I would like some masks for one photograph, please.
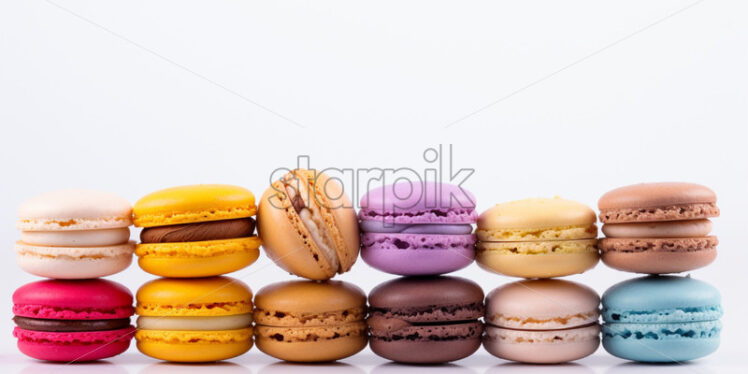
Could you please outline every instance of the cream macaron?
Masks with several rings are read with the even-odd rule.
[[[481,214],[478,220],[476,233],[479,241],[477,248],[477,262],[484,269],[506,275],[527,278],[549,278],[581,273],[595,266],[598,261],[596,216],[594,211],[586,205],[573,201],[556,197],[527,199],[498,204]]]
[[[74,189],[55,191],[36,196],[23,203],[19,208],[17,226],[21,231],[21,239],[16,242],[15,249],[19,266],[25,271],[38,276],[62,279],[83,279],[100,277],[117,273],[128,267],[132,260],[135,244],[130,239],[129,227],[132,223],[132,207],[128,201],[118,196],[106,192]]]

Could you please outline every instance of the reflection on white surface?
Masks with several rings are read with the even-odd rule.
[[[72,364],[41,361],[36,361],[21,369],[20,374],[46,374],[50,373],[59,374],[99,373],[125,374],[128,372],[121,366],[105,361],[99,361],[78,363]]]
[[[300,374],[317,374],[321,373],[330,374],[342,374],[346,373],[359,374],[363,374],[367,373],[360,367],[340,362],[335,363],[313,364],[278,362],[262,367],[257,374],[285,374],[289,373]]]
[[[414,365],[400,364],[392,362],[379,365],[373,368],[370,373],[373,374],[397,374],[401,373],[416,374],[448,373],[465,374],[474,374],[477,372],[470,368],[454,364],[428,365]]]
[[[698,374],[716,374],[715,370],[711,370],[708,366],[700,365],[695,361],[689,361],[691,362],[673,363],[649,363],[625,362],[611,367],[606,370],[604,374],[615,374],[634,373],[641,374],[658,373],[656,374],[671,373]]]
[[[577,363],[554,364],[550,365],[546,364],[527,364],[511,362],[507,362],[495,366],[489,367],[485,372],[485,374],[503,374],[526,373],[555,373],[563,374],[567,373],[584,374],[594,374],[595,371],[584,365]]]
[[[222,361],[223,362],[199,363],[178,363],[160,362],[149,365],[142,369],[138,374],[203,374],[212,373],[217,371],[228,374],[252,374],[252,371],[246,367],[235,363]]]

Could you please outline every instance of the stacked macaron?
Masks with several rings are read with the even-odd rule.
[[[722,313],[719,292],[713,287],[696,279],[659,275],[689,271],[709,265],[716,257],[717,237],[709,235],[712,225],[709,218],[719,216],[715,193],[707,187],[690,183],[649,183],[626,186],[607,192],[599,199],[600,219],[604,224],[602,229],[606,237],[599,242],[603,262],[614,269],[652,275],[619,283],[606,291],[602,298],[603,312],[603,347],[615,356],[636,361],[653,362],[675,362],[695,359],[713,353],[719,345],[721,326],[719,319]]]
[[[367,320],[370,334],[370,345],[373,352],[392,361],[411,363],[442,363],[456,360],[469,356],[479,348],[483,326],[480,320],[483,316],[483,292],[477,284],[461,278],[438,276],[467,267],[475,260],[473,225],[476,221],[475,198],[470,192],[458,186],[432,182],[401,182],[371,190],[361,198],[359,217],[362,234],[362,258],[371,266],[384,272],[406,276],[378,285],[369,296],[370,314]]]
[[[556,197],[528,199],[499,204],[482,213],[478,220],[477,263],[484,269],[504,275],[527,278],[551,278],[581,273],[594,267],[598,261],[596,214],[587,205]],[[597,307],[600,299],[593,290],[576,283],[556,280],[517,281],[489,292],[487,303],[485,349],[500,358],[529,363],[550,363],[571,361],[591,355],[599,345],[599,331]]]
[[[137,201],[133,209],[135,226],[143,227],[135,252],[139,259],[139,266],[151,274],[179,279],[158,279],[143,285],[137,294],[138,331],[135,336],[138,349],[148,356],[169,361],[192,362],[218,361],[240,355],[252,347],[252,292],[246,285],[235,279],[217,276],[242,269],[258,259],[260,241],[254,234],[255,223],[252,217],[256,211],[254,195],[244,188],[230,185],[194,185],[170,188],[151,193]]]
[[[18,338],[18,348],[32,358],[55,361],[87,361],[114,356],[123,352],[128,348],[134,329],[130,324],[130,317],[133,313],[132,296],[126,288],[116,283],[95,278],[118,273],[130,265],[135,244],[129,240],[132,208],[126,200],[106,192],[81,190],[62,190],[39,195],[24,202],[19,209],[18,228],[22,230],[21,237],[15,247],[19,267],[32,274],[55,279],[30,283],[16,290],[13,296],[14,327],[13,335]]]

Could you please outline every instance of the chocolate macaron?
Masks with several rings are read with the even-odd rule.
[[[480,347],[483,324],[479,319],[484,316],[484,293],[476,283],[466,279],[454,277],[440,276],[436,277],[412,277],[398,278],[379,285],[372,290],[369,297],[369,315],[367,322],[370,333],[370,347],[377,355],[397,362],[427,364],[442,363],[461,359],[470,356]]]
[[[670,183],[649,183],[626,186],[611,191],[602,196],[599,201],[600,219],[604,224],[602,230],[606,237],[598,242],[603,262],[610,267],[624,271],[651,274],[678,273],[706,266],[716,258],[717,237],[709,235],[712,225],[708,218],[719,216],[715,193],[707,187],[695,183]]]

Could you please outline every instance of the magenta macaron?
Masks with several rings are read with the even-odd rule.
[[[88,280],[47,280],[30,283],[18,288],[12,296],[15,327],[12,334],[19,340],[17,344],[20,351],[29,356],[41,360],[71,362],[95,360],[114,356],[126,351],[135,330],[130,324],[130,317],[134,312],[132,295],[128,289],[117,283],[101,279]]]
[[[402,182],[373,189],[361,198],[359,216],[362,244],[361,254],[364,261],[371,266],[385,272],[400,275],[438,275],[458,270],[467,266],[474,261],[476,237],[472,232],[477,219],[474,196],[470,192],[455,185],[432,182]]]

